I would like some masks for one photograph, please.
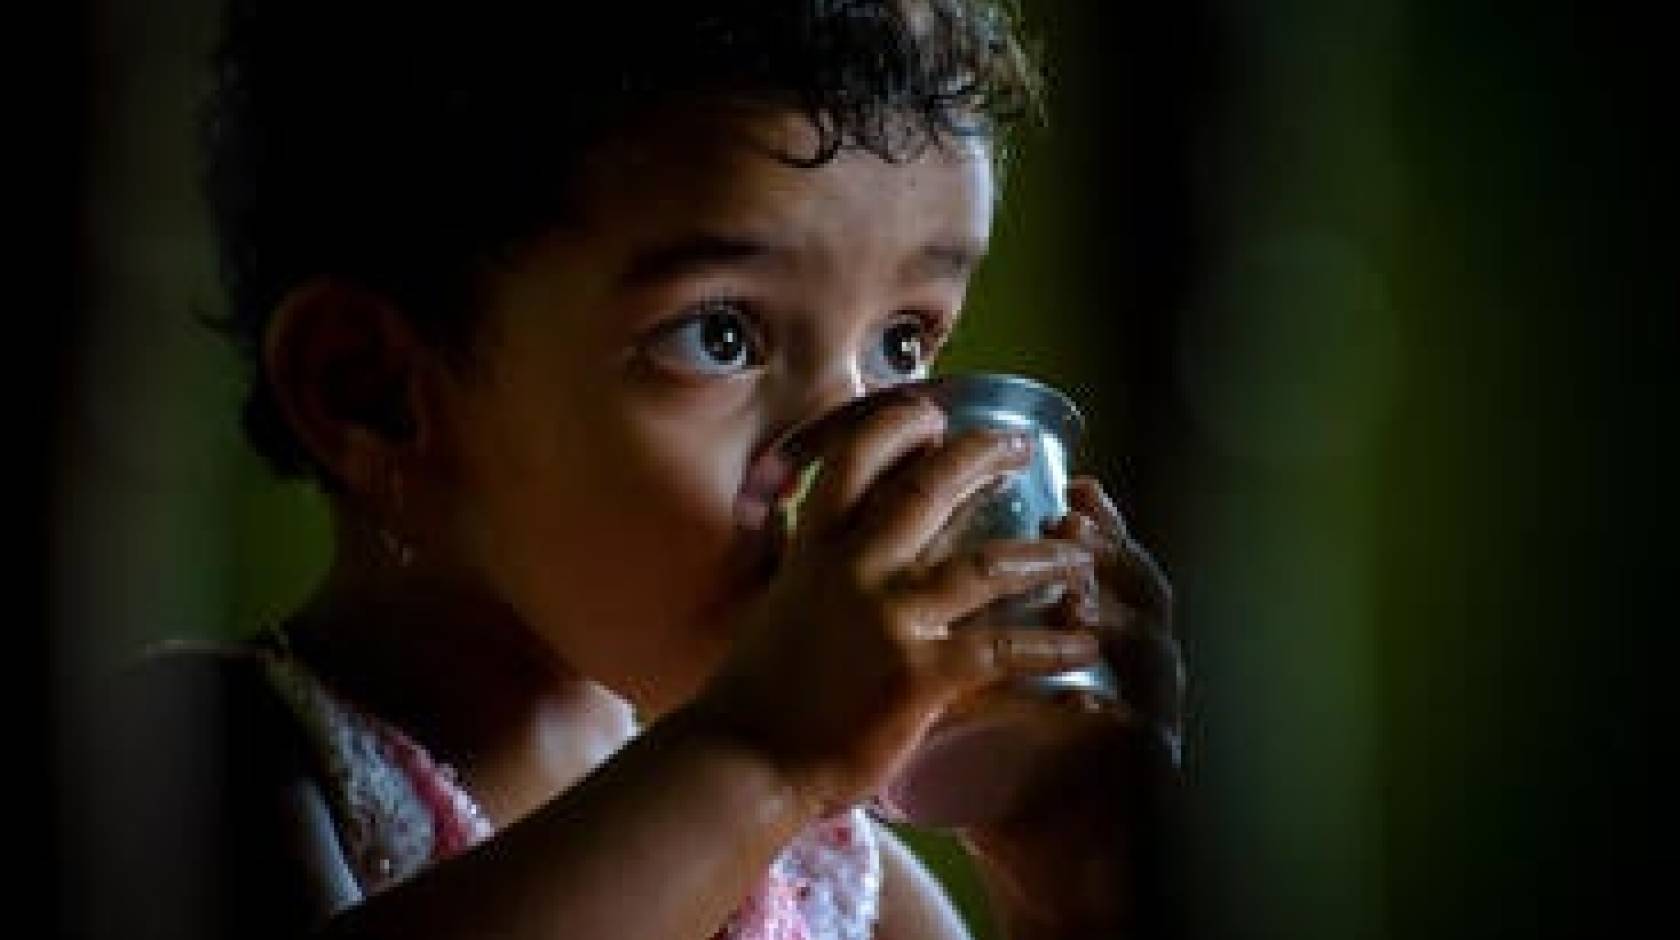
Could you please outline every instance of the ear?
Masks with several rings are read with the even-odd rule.
[[[318,278],[295,288],[273,313],[264,338],[261,362],[282,414],[299,441],[337,485],[354,494],[376,497],[388,485],[387,472],[413,455],[422,440],[425,423],[417,384],[429,353],[395,305],[381,295],[335,278]]]

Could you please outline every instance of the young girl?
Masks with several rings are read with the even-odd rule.
[[[963,497],[1025,462],[1027,441],[1003,434],[945,435],[939,409],[893,387],[922,378],[959,317],[969,276],[987,249],[1004,134],[1032,102],[1032,75],[1004,9],[981,0],[776,0],[613,6],[480,2],[434,13],[421,3],[236,0],[230,5],[208,125],[209,181],[232,301],[229,329],[256,366],[245,418],[252,442],[281,472],[311,477],[330,500],[336,549],[329,575],[306,606],[244,649],[158,654],[133,673],[114,739],[130,748],[108,923],[126,935],[950,939],[967,935],[938,886],[891,834],[861,809],[954,702],[988,701],[1033,716],[1053,758],[1010,811],[964,830],[1010,937],[1106,937],[1140,926],[1152,782],[1167,762],[1153,727],[1172,727],[1179,678],[1164,629],[1171,601],[1165,583],[1093,480],[1070,488],[1073,512],[1040,540],[996,541],[956,558],[925,558],[923,549]],[[1009,700],[1009,680],[1086,665],[1106,653],[1122,675],[1129,702]],[[1066,586],[1066,629],[947,630],[948,624],[1000,597],[1053,583]],[[794,473],[777,444],[854,400],[809,446],[823,464],[788,541],[777,517]],[[155,728],[186,721],[198,730],[165,749]]]

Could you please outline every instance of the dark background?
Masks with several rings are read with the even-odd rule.
[[[1093,419],[1087,466],[1103,476],[1174,578],[1192,679],[1190,819],[1183,870],[1189,931],[1203,937],[1593,936],[1647,928],[1663,934],[1672,819],[1657,755],[1670,751],[1671,505],[1676,295],[1670,51],[1656,17],[1627,4],[1485,4],[1424,0],[1145,4],[1041,0],[1025,5],[1054,62],[1054,120],[1024,153],[952,367],[1018,368],[1067,386]],[[238,369],[189,317],[217,305],[185,138],[209,7],[197,1],[165,10],[136,4],[66,4],[19,37],[56,36],[64,52],[14,81],[30,131],[14,139],[19,204],[43,210],[16,257],[13,307],[11,412],[24,545],[16,571],[27,695],[20,816],[42,828],[18,850],[43,862],[22,886],[33,909],[68,891],[65,812],[87,767],[58,759],[79,706],[98,695],[100,671],[152,637],[237,633],[273,616],[314,577],[324,537],[306,492],[267,484],[233,431]]]

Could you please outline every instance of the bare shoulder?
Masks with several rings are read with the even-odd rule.
[[[268,683],[260,657],[237,648],[169,646],[149,653],[103,682],[82,708],[79,785],[72,802],[82,822],[71,850],[80,860],[79,906],[88,936],[171,937],[300,937],[358,897],[299,727]]]
[[[938,881],[914,853],[886,826],[872,819],[882,858],[881,915],[874,940],[972,940],[962,918]]]

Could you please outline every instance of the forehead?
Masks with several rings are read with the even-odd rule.
[[[712,106],[662,114],[620,134],[596,148],[579,177],[578,208],[587,227],[597,233],[614,232],[632,240],[667,235],[674,229],[719,230],[799,241],[829,238],[915,244],[933,240],[983,244],[990,231],[994,193],[990,154],[982,141],[953,139],[927,146],[895,163],[858,148],[845,148],[815,167],[795,164],[817,153],[819,137],[807,117],[788,111]]]

